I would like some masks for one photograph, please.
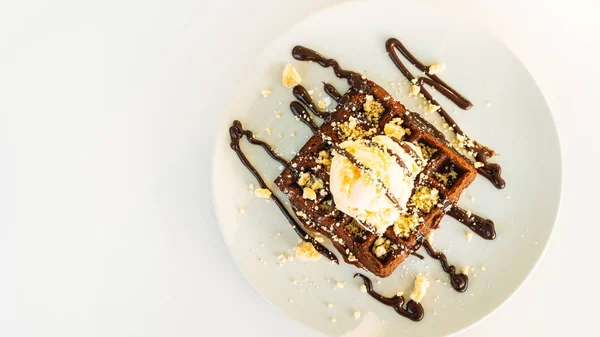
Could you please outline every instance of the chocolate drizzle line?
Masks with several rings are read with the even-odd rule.
[[[359,273],[354,274],[354,278],[358,276],[362,279],[367,289],[367,293],[372,297],[383,304],[391,307],[399,314],[413,321],[421,321],[424,316],[424,310],[421,304],[413,300],[409,300],[405,310],[404,306],[405,298],[402,296],[398,296],[396,295],[390,298],[385,297],[374,291],[372,283],[370,279],[366,276]]]
[[[376,142],[372,141],[371,140],[370,145],[382,151],[386,152],[389,156],[394,157],[398,165],[404,169],[405,169],[409,176],[412,175],[412,172],[408,170],[408,168],[405,163],[402,159],[397,153],[382,145]]]
[[[442,80],[436,75],[429,73],[429,68],[414,57],[398,39],[391,38],[386,41],[386,49],[390,57],[399,70],[408,80],[421,87],[420,91],[427,100],[439,107],[437,111],[453,129],[455,133],[466,137],[465,133],[456,122],[422,85],[427,84],[434,88],[462,109],[469,109],[473,106],[472,103]],[[489,180],[496,188],[501,189],[505,187],[505,182],[501,177],[501,167],[497,164],[488,163],[488,159],[494,155],[494,151],[474,141],[474,145],[467,145],[468,149],[476,153],[475,157],[477,161],[483,163],[483,167],[477,168],[477,171]],[[406,59],[418,69],[426,74],[427,77],[421,77],[415,78],[401,61],[396,51],[403,55]]]
[[[261,146],[267,153],[271,158],[277,161],[286,167],[289,167],[289,163],[284,159],[275,153],[275,150],[267,143],[263,141],[256,139],[251,131],[243,129],[241,122],[235,120],[233,123],[233,127],[238,131],[243,133],[246,137],[248,141],[252,144]]]
[[[249,161],[243,152],[240,147],[240,141],[245,135],[249,140],[252,136],[251,132],[243,129],[241,122],[235,120],[229,130],[230,138],[231,140],[230,147],[238,156],[243,165],[248,169],[257,180],[261,188],[268,188],[264,180],[255,168]],[[324,256],[337,264],[339,264],[338,258],[330,251],[318,242],[312,237],[307,234],[288,211],[280,200],[273,194],[271,194],[271,198],[275,203],[284,216],[292,226],[292,227],[299,237],[306,241],[311,243],[318,252]],[[269,145],[265,143],[265,146],[261,145],[270,155],[272,150]]]
[[[367,172],[372,173],[372,171],[362,163],[353,155],[344,149],[340,147],[336,144],[331,147],[341,155],[345,157],[353,164],[363,171]],[[385,191],[388,198],[398,209],[403,209],[397,200],[384,185],[382,181],[373,174],[372,175],[373,179],[379,184],[380,184]]]
[[[330,114],[326,111],[321,111],[315,104],[313,100],[307,90],[301,85],[296,85],[293,89],[293,95],[301,102],[305,105],[317,116],[324,119]]]
[[[417,253],[413,251],[414,252],[409,253],[412,255],[417,257],[422,260],[425,258],[420,254]]]
[[[467,289],[468,285],[468,276],[461,273],[457,275],[456,271],[455,265],[449,266],[447,258],[444,254],[440,252],[436,252],[428,241],[421,237],[420,240],[426,251],[433,259],[439,260],[444,271],[449,275],[452,287],[459,292],[463,292]]]
[[[403,142],[397,138],[392,136],[391,139],[395,142],[406,152],[410,155],[413,159],[418,160],[420,159],[418,155],[414,149],[410,146]]]
[[[337,90],[334,86],[328,83],[323,82],[324,88],[324,90],[334,101],[339,102],[342,96]]]
[[[474,232],[483,238],[488,240],[492,240],[496,238],[495,226],[492,220],[486,219],[472,213],[470,217],[465,210],[455,205],[453,205],[446,213],[455,219],[469,228]]]
[[[339,78],[344,78],[351,87],[358,90],[368,90],[367,80],[360,74],[356,72],[342,69],[336,59],[328,59],[323,56],[314,50],[299,45],[292,48],[292,55],[296,60],[305,61],[312,61],[316,62],[323,67],[332,67],[336,76]]]
[[[313,133],[317,133],[318,128],[311,117],[312,116],[309,116],[306,110],[300,102],[294,101],[290,103],[290,109],[293,114],[297,117],[306,125],[310,128]]]

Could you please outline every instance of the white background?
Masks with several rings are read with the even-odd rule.
[[[312,336],[316,334],[289,319],[261,298],[241,274],[224,245],[211,207],[209,162],[214,124],[232,81],[246,64],[239,55],[252,55],[281,31],[312,11],[336,1],[186,1],[182,0],[72,1],[6,2],[0,3],[0,336]],[[544,92],[559,128],[565,171],[562,204],[557,226],[545,256],[521,290],[492,316],[459,336],[582,336],[595,334],[597,303],[597,262],[593,261],[600,223],[596,216],[598,179],[597,174],[600,119],[597,100],[600,74],[599,6],[593,1],[522,1],[424,0],[480,23],[502,39],[524,62]],[[259,43],[250,44],[243,36],[261,30]]]

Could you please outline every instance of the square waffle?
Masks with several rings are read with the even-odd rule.
[[[388,92],[372,81],[366,80],[367,90],[358,90],[352,87],[343,95],[335,109],[291,161],[289,165],[274,182],[289,198],[292,208],[307,230],[321,234],[331,240],[346,262],[365,269],[380,277],[388,277],[401,262],[420,247],[423,237],[438,227],[441,219],[449,208],[458,201],[461,193],[476,177],[476,171],[467,159],[452,148],[442,133],[418,114],[407,111],[403,105],[391,97]],[[332,147],[344,141],[349,134],[340,130],[340,124],[352,120],[358,130],[368,130],[367,137],[383,134],[384,127],[388,122],[397,117],[402,119],[402,126],[406,132],[403,140],[420,146],[427,163],[416,179],[412,196],[435,189],[438,194],[437,202],[431,207],[417,207],[417,202],[409,201],[409,207],[413,207],[420,220],[420,224],[408,232],[397,235],[391,225],[381,237],[367,230],[354,219],[335,208],[335,203],[329,190],[329,169]],[[363,107],[368,98],[367,93],[383,106],[383,112],[376,118],[371,118]],[[316,197],[310,198],[303,197],[303,184],[318,183]],[[302,182],[302,177],[307,178],[309,172],[311,182]]]

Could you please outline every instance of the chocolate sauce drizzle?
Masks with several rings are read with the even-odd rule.
[[[324,90],[334,101],[339,102],[342,97],[342,96],[337,90],[334,86],[328,83],[323,82],[324,88]]]
[[[344,149],[340,147],[336,144],[333,144],[332,148],[341,155],[345,157],[353,164],[361,170],[365,172],[371,172],[371,170],[362,163],[353,155]],[[382,181],[378,178],[375,175],[371,174],[374,180],[385,190],[387,198],[399,209],[401,210],[403,209],[395,197],[391,193],[384,185]]]
[[[445,272],[449,275],[452,287],[459,292],[463,292],[467,289],[468,285],[468,276],[461,273],[457,275],[455,265],[449,266],[447,258],[444,254],[440,252],[436,252],[428,241],[421,237],[420,240],[423,246],[430,257],[440,261],[442,267]]]
[[[455,205],[448,209],[446,213],[455,219],[469,228],[474,232],[483,238],[489,240],[494,240],[496,237],[495,226],[492,220],[483,218],[475,214],[471,214],[470,217],[465,210]]]
[[[313,133],[317,133],[318,128],[311,116],[308,113],[304,107],[301,103],[297,101],[294,101],[290,103],[290,109],[293,114],[297,117],[306,125],[310,128]]]
[[[230,138],[231,140],[230,147],[238,156],[243,165],[248,169],[257,180],[261,188],[268,188],[263,178],[249,161],[243,152],[240,147],[240,141],[245,135],[251,143],[259,145],[265,149],[274,159],[281,158],[275,155],[274,158],[274,150],[267,144],[263,142],[257,143],[250,141],[253,136],[251,131],[244,130],[240,121],[235,120],[229,130]],[[307,234],[288,211],[280,200],[273,194],[271,194],[271,201],[272,199],[299,237],[306,241],[310,242],[319,253],[337,264],[339,264],[338,258],[330,251],[318,242],[312,237]]]
[[[296,98],[310,109],[312,113],[319,117],[323,119],[329,115],[329,112],[320,110],[315,104],[313,100],[307,90],[301,85],[296,85],[293,89],[293,94]]]
[[[446,121],[453,128],[456,133],[466,137],[465,133],[456,122],[422,85],[425,84],[429,85],[442,94],[462,109],[471,109],[472,103],[442,80],[436,75],[429,73],[429,68],[414,57],[398,39],[392,37],[386,41],[386,49],[391,59],[403,75],[411,82],[415,80],[414,84],[420,86],[420,91],[427,100],[439,107],[437,111]],[[482,163],[485,166],[477,168],[477,171],[491,182],[497,188],[502,190],[505,186],[505,182],[501,176],[501,165],[489,163],[488,159],[495,155],[494,151],[483,145],[474,141],[472,145],[467,145],[468,149],[475,152],[475,157],[477,161]],[[403,55],[406,59],[418,69],[426,74],[427,77],[421,77],[415,78],[401,61],[396,51]]]
[[[335,59],[328,59],[312,49],[297,45],[292,50],[292,55],[296,60],[305,61],[312,61],[316,62],[323,67],[332,67],[336,76],[340,78],[346,79],[348,84],[354,89],[368,91],[368,86],[366,78],[359,73],[343,69]]]
[[[406,172],[409,176],[413,174],[412,173],[408,168],[402,158],[395,152],[376,142],[370,142],[370,146],[376,147],[378,149],[382,151],[387,153],[390,156],[394,158],[399,166],[406,170]]]
[[[359,273],[354,274],[354,278],[358,276],[362,279],[367,289],[367,293],[372,297],[383,304],[391,307],[399,314],[413,321],[421,321],[424,316],[424,310],[421,304],[413,300],[409,300],[405,310],[404,306],[405,298],[402,296],[398,296],[396,295],[390,298],[385,297],[374,291],[372,283],[370,279],[366,276]]]
[[[420,159],[418,155],[414,149],[412,147],[393,136],[391,136],[391,139],[396,143],[406,152],[410,155],[413,159],[418,160]]]
[[[256,139],[251,131],[243,129],[241,122],[235,120],[232,127],[233,127],[238,131],[243,133],[246,137],[248,141],[252,144],[261,146],[267,153],[271,158],[277,161],[286,167],[289,167],[289,162],[284,159],[275,153],[275,150],[267,143],[261,140]]]

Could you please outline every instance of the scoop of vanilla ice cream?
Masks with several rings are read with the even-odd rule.
[[[366,170],[361,169],[344,156],[334,151],[330,171],[330,188],[337,208],[341,211],[371,228],[365,228],[370,230],[374,228],[377,233],[383,233],[400,215],[405,208],[414,186],[414,181],[421,169],[424,161],[419,147],[409,142],[402,142],[412,148],[419,158],[415,159],[398,144],[388,136],[380,135],[368,140],[362,139],[342,142],[339,146],[355,157],[358,162],[366,167]],[[387,190],[398,202],[400,209],[386,194]],[[405,163],[406,169],[399,165],[395,154]],[[388,150],[394,154],[389,154]]]

